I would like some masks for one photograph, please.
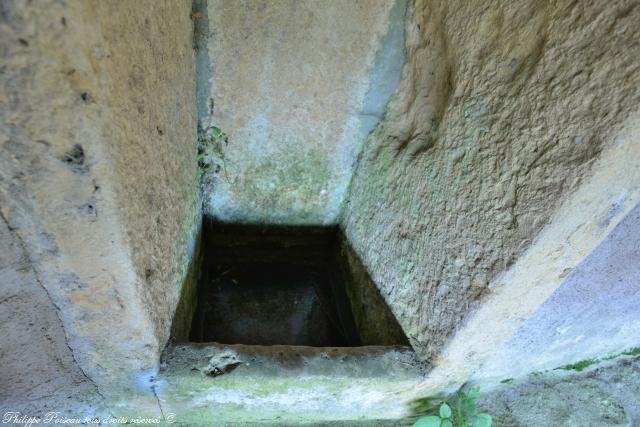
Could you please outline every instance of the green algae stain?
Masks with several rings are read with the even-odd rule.
[[[239,206],[251,206],[245,212],[252,212],[256,221],[260,218],[271,217],[277,222],[285,221],[290,224],[313,222],[327,204],[333,189],[329,187],[335,178],[326,153],[318,148],[304,148],[306,144],[299,144],[297,149],[281,151],[258,159],[246,159],[252,163],[244,168],[243,174],[233,177],[229,188],[237,197]]]
[[[311,377],[284,376],[286,377],[227,375],[211,378],[195,372],[191,374],[184,373],[164,378],[168,384],[164,390],[163,405],[179,415],[179,421],[190,425],[197,424],[202,420],[215,419],[222,424],[227,421],[240,420],[247,422],[273,420],[281,423],[286,421],[307,422],[317,421],[323,410],[321,406],[317,407],[313,402],[318,401],[339,402],[347,396],[361,396],[372,390],[388,390],[389,385],[372,378],[339,378],[319,375]],[[342,408],[339,418],[354,419],[359,418],[362,414],[358,409],[359,405],[354,405],[353,410]],[[309,406],[303,415],[297,410],[299,403]],[[404,390],[412,384],[400,382],[395,388]],[[367,404],[366,396],[361,403]]]
[[[589,359],[583,360],[572,364],[568,364],[555,369],[574,370],[580,372],[590,366],[600,362],[612,360],[624,356],[640,356],[640,347],[636,347],[631,349],[617,353],[606,356],[601,358]]]
[[[622,355],[631,356],[636,356],[640,355],[640,347],[635,347],[637,348],[634,348],[624,352],[622,352]]]
[[[580,372],[597,362],[597,359],[586,359],[588,360],[583,360],[575,363],[562,366],[560,369],[567,370],[574,370]]]

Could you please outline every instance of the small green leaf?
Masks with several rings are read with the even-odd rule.
[[[477,408],[476,404],[474,400],[470,398],[468,398],[462,402],[462,411],[468,416],[475,416],[477,413]]]
[[[489,414],[485,413],[482,413],[477,415],[473,421],[473,427],[491,427],[492,425],[492,418]]]
[[[468,391],[468,396],[470,399],[475,400],[479,398],[481,393],[480,394],[480,389],[479,387],[475,387]]]
[[[452,414],[452,412],[450,406],[446,403],[442,403],[441,407],[440,405],[439,413],[441,418],[450,418]]]
[[[441,419],[437,416],[425,416],[427,417],[422,417],[417,420],[413,425],[413,427],[440,427],[441,425]]]
[[[443,421],[442,419],[441,427],[453,427],[453,425],[450,419],[444,419]]]

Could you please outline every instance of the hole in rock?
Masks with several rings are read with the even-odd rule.
[[[407,340],[399,325],[359,260],[337,227],[260,226],[219,224],[205,221],[202,231],[200,271],[192,286],[197,288],[189,293],[188,284],[175,319],[190,319],[190,327],[177,332],[174,318],[174,341],[215,342],[225,344],[314,346],[319,347],[351,347],[365,345],[407,345]]]

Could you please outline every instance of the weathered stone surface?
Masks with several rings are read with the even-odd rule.
[[[211,347],[188,349],[156,379],[159,352],[168,337],[170,321],[196,245],[199,191],[195,158],[196,84],[212,76],[195,75],[190,2],[44,1],[40,2],[0,1],[0,138],[0,328],[8,349],[0,350],[0,394],[3,410],[44,411],[51,405],[76,417],[100,413],[165,415],[169,411],[206,425],[225,408],[226,421],[268,419],[277,425],[322,419],[385,418],[407,415],[406,402],[462,384],[498,350],[640,201],[640,119],[637,114],[640,97],[640,8],[628,0],[542,3],[532,0],[514,2],[419,0],[410,3],[404,32],[404,2],[265,2],[212,1],[207,13],[215,113],[204,122],[221,126],[231,137],[224,166],[229,178],[218,175],[208,189],[207,210],[224,221],[329,224],[339,222],[420,356],[436,367],[426,378],[415,355],[405,350],[370,358],[355,349],[342,351],[344,367],[311,348],[284,369],[279,354],[255,356],[259,366],[253,368],[250,351],[237,350],[241,364],[232,370],[211,365]],[[507,425],[542,425],[552,416],[562,425],[587,424],[567,412],[582,404],[588,417],[609,426],[639,422],[637,368],[619,367],[592,381],[524,386],[484,402]],[[368,139],[354,175],[348,200],[344,200],[355,161],[367,133],[384,116],[384,121]],[[398,90],[385,114],[384,107],[407,57]],[[184,335],[190,320],[186,315],[176,322]],[[624,344],[633,334],[621,334],[614,342]]]
[[[636,205],[633,209],[592,253],[571,273],[557,290],[545,302],[536,313],[527,320],[514,337],[494,354],[472,378],[477,381],[499,380],[506,377],[518,378],[530,372],[556,368],[565,365],[614,355],[640,346],[640,323],[637,319],[640,296],[638,289],[640,275],[640,205]]]
[[[175,346],[164,354],[162,371],[155,382],[159,400],[165,414],[173,414],[175,422],[187,425],[208,425],[213,418],[219,426],[347,425],[352,426],[411,426],[422,413],[420,404],[412,400],[412,393],[424,378],[425,366],[414,353],[403,347],[316,348],[305,347],[193,344]],[[640,406],[637,399],[640,381],[640,356],[620,356],[593,365],[580,372],[573,370],[551,370],[533,373],[520,379],[504,378],[502,382],[484,383],[479,404],[481,410],[491,413],[496,426],[520,427],[557,425],[562,426],[635,426],[640,420]],[[210,374],[212,366],[234,366],[224,373]],[[128,404],[135,408],[137,403],[135,399]],[[435,398],[422,394],[419,398]],[[431,401],[438,405],[440,401],[436,398]]]
[[[196,162],[196,122],[190,2],[122,2],[108,1],[34,2],[6,1],[0,5],[0,50],[3,61],[0,77],[0,212],[3,218],[2,253],[3,272],[0,279],[7,298],[0,302],[8,317],[6,342],[17,347],[1,353],[2,391],[10,392],[15,374],[31,368],[26,384],[43,384],[25,395],[15,394],[7,401],[29,405],[28,395],[55,406],[54,393],[79,387],[72,393],[92,393],[94,381],[100,391],[112,398],[138,386],[150,396],[151,392],[135,375],[156,370],[159,354],[168,336],[170,322],[191,253],[199,207]],[[14,355],[29,337],[33,337],[34,356],[26,367]],[[31,312],[18,316],[11,302],[34,300]],[[34,364],[60,360],[59,377],[52,378],[52,367],[37,368]],[[25,324],[29,316],[45,317]],[[27,392],[21,384],[14,393]],[[154,399],[151,411],[159,411]],[[66,402],[67,395],[55,395]]]
[[[408,347],[365,347],[345,348],[327,347],[223,345],[209,343],[174,346],[163,357],[163,369],[157,381],[158,396],[165,414],[174,413],[176,421],[185,425],[209,425],[212,419],[218,425],[232,425],[236,422],[284,425],[288,423],[300,425],[318,423],[323,421],[393,419],[401,416],[407,411],[399,397],[419,383],[424,372],[423,365]],[[210,376],[211,365],[224,365],[230,362],[235,365],[233,369]],[[394,421],[381,421],[378,425],[394,425]]]
[[[162,346],[166,340],[180,290],[196,245],[196,234],[200,221],[200,207],[196,153],[195,90],[192,40],[193,34],[190,16],[191,2],[187,0],[143,3],[96,2],[96,7],[85,6],[93,12],[86,18],[100,25],[103,38],[98,43],[109,51],[102,71],[110,77],[104,88],[105,101],[112,111],[108,128],[114,130],[108,145],[114,168],[119,211],[145,307],[155,328],[155,334]]]
[[[229,134],[229,144],[224,147],[224,164],[207,194],[206,207],[217,219],[230,222],[301,224],[336,224],[346,194],[356,159],[367,134],[383,113],[385,104],[395,89],[403,61],[403,25],[406,2],[373,0],[364,2],[326,1],[321,6],[315,1],[279,1],[239,3],[231,0],[208,1],[209,53],[212,63],[210,98],[214,108],[210,122]]]
[[[634,114],[626,120],[620,132],[612,136],[612,143],[604,149],[581,186],[568,195],[529,247],[518,258],[511,267],[495,278],[482,302],[459,326],[455,336],[440,351],[435,368],[425,385],[439,391],[446,383],[451,387],[466,381],[472,373],[497,352],[540,307],[566,279],[570,272],[582,263],[614,229],[621,219],[625,218],[640,201],[640,146],[637,142],[640,126],[638,115]],[[635,335],[622,334],[616,343],[628,347],[638,346]],[[583,346],[570,354],[574,357],[578,354],[589,355],[589,349]],[[589,309],[596,310],[598,302],[593,300]],[[597,282],[584,285],[597,290]],[[618,256],[628,256],[623,246]]]
[[[429,1],[418,0],[411,6],[407,29],[407,60],[399,90],[389,106],[385,121],[370,135],[355,173],[344,219],[345,232],[415,347],[424,358],[434,358],[470,312],[495,291],[489,286],[496,281],[532,243],[563,202],[591,175],[590,166],[603,150],[615,149],[619,133],[637,107],[640,99],[640,46],[637,40],[640,9],[629,2],[545,3],[524,0],[516,3]],[[634,204],[636,170],[631,159],[638,155],[632,137],[612,157],[616,161],[604,161],[601,175],[591,188],[593,205],[576,203],[567,211],[575,221],[552,229],[546,237],[548,244],[572,237],[585,240],[573,256],[558,254],[564,268],[573,268]],[[506,339],[516,330],[508,330],[528,316],[554,290],[509,299],[508,285],[504,285],[503,311],[508,314],[508,305],[530,298],[531,307],[512,308],[510,317],[487,308],[485,317],[505,326],[493,333]],[[453,365],[471,367],[469,346],[472,335],[464,335]],[[617,200],[621,207],[601,229],[595,225]],[[553,281],[557,264],[535,279],[559,285],[561,280]],[[523,264],[517,286],[527,289],[527,273]],[[535,270],[546,259],[530,257],[527,265]],[[495,342],[488,338],[481,352],[495,351]],[[482,323],[477,322],[473,334],[482,333]],[[574,253],[571,246],[564,245],[564,254]],[[491,335],[493,323],[484,333]],[[442,379],[451,372],[444,368]],[[624,165],[625,173],[615,174]]]
[[[0,413],[19,410],[34,414],[38,413],[44,408],[69,413],[90,414],[101,401],[94,385],[79,368],[67,343],[63,326],[48,292],[35,274],[21,239],[7,224],[2,216],[0,223],[0,277],[2,281],[0,288],[0,335],[2,339],[0,359]],[[61,396],[60,401],[55,404],[50,400],[53,395]]]
[[[495,427],[545,427],[550,425],[566,427],[581,426],[589,427],[612,426],[634,426],[640,424],[640,406],[638,398],[640,394],[640,358],[636,357],[618,360],[598,365],[580,373],[563,371],[536,372],[519,381],[507,381],[484,394],[479,402],[479,406],[493,415]]]
[[[398,322],[382,297],[376,285],[371,279],[367,271],[354,251],[345,239],[341,236],[336,256],[342,274],[345,279],[345,290],[350,302],[351,309],[359,336],[362,345],[408,345],[408,341]]]

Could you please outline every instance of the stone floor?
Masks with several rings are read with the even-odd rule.
[[[164,413],[175,413],[183,423],[199,423],[214,419],[221,424],[239,421],[269,423],[280,425],[330,421],[352,423],[361,421],[400,418],[407,410],[394,395],[402,394],[415,388],[423,379],[425,367],[408,347],[380,347],[376,346],[348,347],[258,346],[204,344],[177,345],[165,354],[162,371],[155,387]]]
[[[426,368],[408,347],[383,347],[367,346],[354,348],[287,346],[262,346],[207,344],[176,345],[165,352],[161,374],[151,382],[164,417],[175,414],[175,425],[258,426],[411,426],[418,415],[411,415],[405,398],[418,387],[424,376]],[[482,384],[481,410],[491,413],[496,427],[561,427],[640,426],[640,355],[624,355],[611,360],[595,363],[580,371],[562,368],[534,373],[519,379],[506,378],[495,384]],[[127,407],[140,409],[141,402],[135,398],[110,409],[114,412],[127,412]]]

